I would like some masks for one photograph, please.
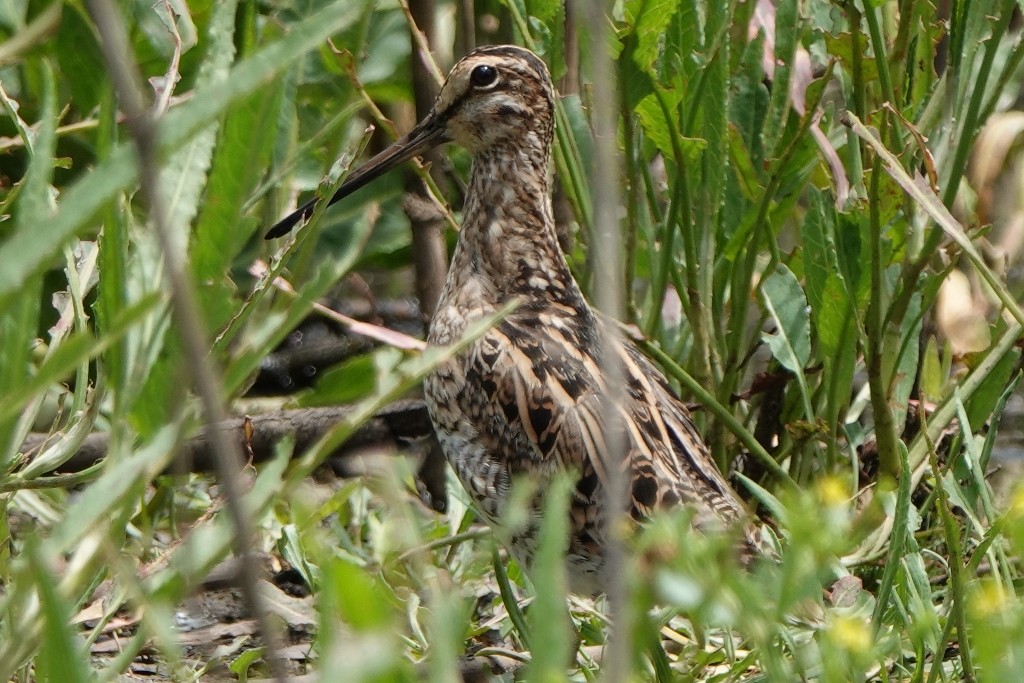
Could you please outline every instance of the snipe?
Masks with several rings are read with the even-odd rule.
[[[559,248],[553,221],[549,179],[554,120],[554,93],[546,65],[529,50],[513,46],[489,46],[472,51],[452,69],[429,115],[409,133],[354,172],[331,199],[331,204],[408,159],[444,142],[456,142],[472,152],[472,166],[460,235],[428,336],[430,345],[457,342],[471,322],[494,313],[514,298],[521,302],[516,310],[475,342],[457,359],[437,369],[425,381],[426,401],[443,450],[483,516],[500,527],[512,480],[521,474],[538,478],[541,492],[554,471],[572,467],[580,475],[571,502],[568,565],[571,588],[580,593],[601,593],[604,560],[607,475],[602,463],[621,462],[631,487],[630,515],[638,519],[661,507],[690,506],[698,529],[721,528],[743,517],[742,506],[714,464],[685,407],[656,368],[628,342],[617,349],[625,382],[621,412],[627,452],[604,455],[603,397],[606,390],[599,361],[602,321],[585,301]],[[536,528],[514,536],[510,550],[528,566],[534,550]],[[278,223],[266,237],[279,237],[313,212],[312,201]]]

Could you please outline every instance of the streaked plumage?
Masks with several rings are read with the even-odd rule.
[[[600,456],[604,448],[605,387],[600,366],[603,320],[588,306],[571,274],[556,239],[549,184],[555,96],[546,67],[532,52],[515,46],[491,46],[472,51],[452,69],[429,116],[410,133],[355,172],[330,201],[334,202],[405,160],[437,144],[454,141],[472,152],[473,161],[460,236],[428,336],[430,345],[459,341],[469,323],[498,311],[514,298],[521,302],[515,311],[476,341],[461,355],[426,378],[425,397],[442,447],[467,490],[489,522],[501,526],[511,481],[520,474],[535,477],[542,487],[554,472],[570,468],[580,473],[572,502],[568,564],[571,586],[580,593],[601,592],[605,534],[605,462],[622,462],[630,484],[632,517],[644,518],[654,509],[684,504],[693,508],[698,529],[720,528],[743,518],[743,508],[712,461],[685,408],[658,370],[628,342],[617,348],[625,380],[623,405],[619,407],[628,453],[614,457]],[[534,550],[535,527],[514,535],[510,550],[528,566]],[[311,202],[274,227],[267,237],[284,233],[313,210]]]

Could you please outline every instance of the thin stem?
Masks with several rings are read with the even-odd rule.
[[[526,649],[531,649],[529,633],[525,618],[517,600],[498,550],[495,547],[492,551],[492,561],[495,572],[495,578],[504,605],[512,623]]]
[[[686,158],[680,142],[681,134],[674,125],[670,108],[663,91],[655,87],[655,94],[670,129],[673,154],[677,168],[677,195],[679,199],[679,207],[676,213],[678,227],[673,223],[666,223],[666,229],[671,233],[677,228],[682,237],[685,262],[685,289],[677,292],[686,309],[694,342],[694,356],[700,368],[700,379],[706,381],[710,378],[709,337],[702,309],[703,305],[700,294],[698,251],[694,233],[693,211],[688,178]],[[664,292],[660,292],[661,300],[664,301]],[[672,258],[670,252],[665,259]]]
[[[928,436],[926,412],[922,408],[919,412],[923,428],[922,432],[928,448],[928,459],[935,480],[936,504],[942,523],[946,544],[950,551],[950,556],[947,564],[950,575],[950,588],[949,599],[952,603],[951,618],[956,624],[962,670],[963,680],[972,683],[975,679],[970,643],[968,637],[968,629],[964,605],[966,594],[963,575],[964,557],[959,531],[959,523],[953,517],[950,511],[950,500],[942,481],[942,471],[939,465],[934,444]]]
[[[883,173],[881,158],[876,155],[873,165],[870,185],[869,208],[870,233],[869,240],[871,253],[870,262],[870,296],[865,325],[867,338],[866,363],[879,457],[881,474],[894,479],[899,475],[899,465],[896,453],[896,434],[894,421],[888,403],[890,382],[883,375],[883,360],[885,353],[885,321],[883,295],[883,276],[882,231],[880,213],[880,179]],[[888,121],[888,113],[883,120]]]
[[[131,54],[124,25],[117,9],[110,0],[88,0],[87,5],[100,37],[99,43],[122,108],[138,157],[140,186],[149,206],[151,221],[163,255],[174,315],[187,360],[184,364],[191,374],[191,378],[204,410],[206,424],[211,427],[226,419],[218,371],[209,355],[209,345],[193,284],[187,274],[189,270],[174,246],[168,212],[160,180],[157,120],[147,108],[138,73],[133,67],[137,62]],[[259,564],[250,560],[255,532],[251,516],[243,501],[241,478],[244,462],[239,445],[221,430],[210,429],[226,506],[234,526],[235,551],[242,561],[239,566],[240,586],[247,609],[258,622],[267,651],[266,661],[275,679],[282,683],[288,678],[277,642],[257,587]]]
[[[762,465],[783,483],[796,487],[796,483],[790,476],[728,409],[723,406],[718,400],[657,346],[646,340],[639,343],[649,355],[659,362],[669,375],[673,377],[723,424]]]

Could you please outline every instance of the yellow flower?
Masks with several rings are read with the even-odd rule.
[[[830,633],[835,642],[848,651],[859,654],[864,654],[869,652],[871,644],[871,634],[865,620],[841,616],[837,616],[832,619]]]
[[[837,506],[845,504],[849,498],[845,487],[842,481],[836,477],[825,477],[820,480],[817,485],[819,499],[827,506]]]
[[[1007,601],[1007,597],[1003,589],[994,581],[988,580],[980,583],[977,590],[972,594],[971,605],[972,612],[979,617],[991,617],[997,615],[1003,611]]]

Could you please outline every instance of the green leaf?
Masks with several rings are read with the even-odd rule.
[[[773,75],[769,106],[762,135],[764,150],[774,150],[774,155],[778,156],[786,144],[785,134],[787,117],[791,107],[790,96],[790,81],[802,30],[802,20],[799,10],[799,0],[781,0],[777,3],[775,22],[776,28],[776,38],[772,55],[775,66]]]
[[[566,662],[570,660],[571,643],[569,637],[571,625],[566,607],[566,555],[569,530],[569,499],[575,480],[563,473],[544,486],[544,509],[541,519],[537,550],[530,575],[536,590],[536,599],[531,605],[527,617],[532,658],[527,674],[528,680],[547,681],[560,680],[564,674]]]
[[[346,404],[364,398],[372,393],[376,387],[377,369],[373,355],[367,354],[349,360],[337,367],[331,369],[321,375],[313,390],[302,395],[298,402],[302,407]]]
[[[990,414],[991,416],[984,442],[979,459],[979,469],[985,473],[989,473],[989,461],[999,433],[999,427],[1004,414],[1007,402],[1013,397],[1018,386],[1024,377],[1024,373],[1018,370],[1016,375],[1008,382],[1003,392],[1000,396]]]
[[[759,169],[763,167],[764,156],[760,133],[762,131],[769,100],[769,93],[764,83],[765,77],[762,60],[765,40],[764,33],[760,33],[747,44],[740,58],[739,71],[731,75],[730,88],[733,94],[729,106],[730,121],[737,127],[754,163],[754,167]]]
[[[24,407],[23,403],[41,390],[39,386],[26,390],[31,366],[31,355],[39,328],[41,279],[33,275],[17,282],[14,287],[17,295],[12,302],[0,302],[0,392],[5,397],[0,403],[0,408],[10,408],[12,401],[18,401],[15,409],[0,413],[0,438],[5,445],[0,454],[0,473],[7,471],[8,459],[19,444],[22,435],[18,435],[14,443],[10,442],[9,433],[13,426],[14,415]],[[28,233],[37,230],[39,223],[49,211],[51,182],[53,173],[56,141],[55,130],[57,123],[55,76],[49,62],[44,59],[41,63],[42,87],[42,105],[36,133],[25,131],[32,143],[28,148],[31,155],[18,200],[14,208],[16,231]],[[0,261],[6,256],[17,260],[19,255],[0,244]]]
[[[817,315],[816,327],[817,337],[824,355],[831,355],[839,352],[840,348],[848,343],[855,343],[858,330],[852,317],[854,312],[853,303],[841,275],[834,271],[827,275],[818,308],[814,309]]]
[[[837,59],[847,74],[852,74],[854,65],[853,50],[853,39],[850,33],[843,32],[836,35],[829,33],[823,33],[825,45],[828,55]],[[860,54],[860,66],[863,82],[867,85],[878,81],[878,68],[876,60],[868,55]],[[861,38],[863,46],[864,37]]]
[[[537,52],[544,57],[549,66],[552,78],[556,80],[560,79],[566,72],[565,50],[565,19],[564,2],[560,0],[527,0],[526,9],[529,16],[529,23],[533,34],[537,39]]]
[[[924,350],[920,372],[920,393],[924,399],[933,402],[937,402],[942,398],[942,394],[948,378],[943,375],[937,342],[934,336],[929,336]]]
[[[869,227],[865,211],[860,213],[842,213],[837,215],[838,221],[833,235],[836,245],[836,258],[838,265],[837,273],[846,284],[847,290],[857,306],[857,310],[863,311],[867,304],[868,278],[861,277],[865,267],[868,249],[867,238]]]
[[[808,211],[801,226],[803,266],[803,273],[805,278],[807,297],[812,310],[820,317],[823,306],[823,298],[827,279],[837,271],[835,249],[828,226],[827,210],[820,192],[811,189]]]
[[[737,126],[730,124],[728,128],[728,133],[730,169],[742,194],[742,198],[749,202],[755,201],[763,190],[763,182],[754,165],[751,155]],[[727,197],[726,205],[730,203]]]
[[[365,568],[343,559],[338,559],[328,564],[325,572],[323,590],[331,596],[336,603],[339,616],[356,632],[388,627],[393,620],[396,606],[389,597],[389,591],[382,585],[378,577],[369,574]]]
[[[620,86],[625,96],[625,100],[630,108],[634,110],[645,98],[654,93],[655,84],[651,74],[642,70],[631,60],[624,59],[619,61],[620,77]]]
[[[726,4],[719,0],[707,3],[708,12],[705,43],[719,48],[710,56],[701,73],[701,90],[700,134],[707,143],[702,157],[703,177],[697,188],[696,196],[700,197],[704,228],[700,234],[706,244],[714,234],[712,226],[716,225],[719,212],[723,202],[729,161],[728,126],[729,76],[728,70],[729,56],[729,44],[727,39]],[[688,121],[687,125],[694,126],[694,121]],[[709,251],[705,246],[702,253]]]
[[[1003,396],[1011,379],[1017,371],[1021,357],[1021,352],[1019,348],[1012,348],[998,362],[989,375],[970,396],[967,402],[966,411],[973,432],[980,431],[984,424],[992,417],[994,409],[1004,400]]]
[[[250,195],[262,177],[269,162],[275,139],[282,88],[274,87],[258,92],[238,104],[228,115],[222,128],[196,226],[192,254],[193,270],[211,329],[219,329],[236,310],[233,284],[227,276],[232,263],[259,225],[257,221],[243,218],[243,210]]]
[[[265,653],[263,648],[252,648],[244,651],[229,664],[228,668],[239,677],[239,680],[243,683],[248,680],[249,670],[251,667],[262,659]]]
[[[42,683],[85,683],[93,681],[86,664],[87,660],[83,642],[79,642],[71,626],[72,605],[57,592],[58,579],[51,572],[42,559],[40,549],[34,539],[30,539],[26,555],[39,596],[42,620],[42,641],[36,661],[36,679]]]
[[[673,120],[668,120],[656,94],[646,96],[636,107],[635,111],[646,135],[667,159],[675,160],[673,141],[679,142],[685,156],[685,164],[695,164],[699,162],[701,153],[708,146],[704,139],[680,136],[679,132],[678,107],[669,106],[670,115],[675,116]],[[661,90],[672,106],[678,103],[672,100],[677,96],[670,92]]]
[[[798,385],[806,419],[813,423],[814,415],[805,376],[805,369],[809,361],[811,347],[809,314],[805,296],[794,274],[784,264],[779,264],[775,272],[762,283],[760,291],[767,313],[776,320],[777,330],[774,334],[764,333],[762,337],[780,364],[793,373]]]
[[[70,88],[72,105],[82,117],[86,116],[98,105],[107,85],[104,79],[105,67],[92,25],[84,16],[84,8],[78,3],[65,5],[60,20],[56,40],[62,46],[74,46],[74,49],[59,49],[55,51],[64,83]]]
[[[761,287],[761,293],[766,309],[776,322],[778,330],[773,334],[765,333],[762,337],[768,344],[777,360],[787,369],[797,375],[802,376],[810,358],[810,326],[806,300],[802,288],[793,273],[784,265],[780,264],[774,273],[765,280]]]
[[[624,9],[626,21],[632,28],[635,35],[636,43],[632,56],[635,63],[644,71],[651,70],[659,54],[662,39],[680,4],[675,0],[630,0],[625,3]]]
[[[702,8],[697,2],[679,2],[664,37],[664,55],[661,60],[662,68],[660,73],[654,75],[660,83],[671,83],[692,97],[697,97],[697,89],[694,85],[704,65],[702,61],[707,56],[701,43]],[[688,108],[691,102],[687,100],[686,105]]]

